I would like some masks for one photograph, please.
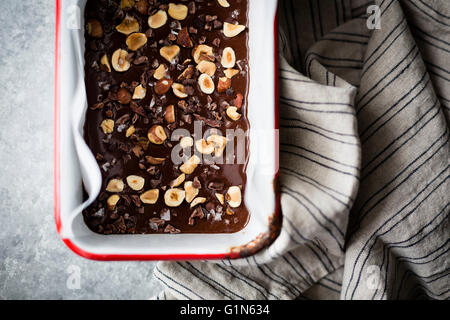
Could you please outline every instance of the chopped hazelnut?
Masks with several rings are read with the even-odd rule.
[[[232,106],[231,106],[227,108],[226,113],[228,117],[234,121],[240,120],[241,116],[237,111],[237,108]]]
[[[127,58],[128,54],[127,50],[118,49],[113,53],[112,60],[112,64],[114,69],[119,72],[123,72],[127,71],[130,67],[131,65]]]
[[[206,202],[206,198],[202,197],[198,197],[196,198],[191,202],[190,207],[192,208],[200,204],[202,204]]]
[[[194,155],[189,159],[184,163],[184,164],[180,166],[180,171],[181,171],[186,174],[192,174],[197,167],[200,162],[200,158],[198,156]]]
[[[197,66],[196,68],[202,73],[204,73],[210,76],[212,76],[214,75],[216,71],[216,67],[215,63],[208,61],[200,61]]]
[[[139,176],[133,175],[131,175],[126,178],[128,184],[130,188],[136,191],[143,189],[145,183],[145,179]]]
[[[149,156],[147,156],[145,157],[147,162],[153,165],[157,165],[162,164],[165,160],[165,158],[160,158]]]
[[[199,191],[199,189],[195,187],[192,181],[186,181],[184,185],[184,188],[186,197],[186,201],[189,203],[191,203],[194,198],[198,195]]]
[[[119,196],[115,194],[116,195],[111,195],[107,200],[107,206],[110,211],[114,210],[116,206],[120,199],[120,197]]]
[[[215,88],[214,82],[210,76],[206,74],[201,74],[198,80],[199,86],[202,92],[206,94],[211,94],[214,92]]]
[[[220,77],[218,81],[217,91],[220,93],[226,92],[231,86],[231,79],[226,77]]]
[[[170,183],[170,187],[172,188],[180,186],[185,180],[186,175],[183,173],[180,175],[174,180]]]
[[[132,99],[144,99],[146,95],[146,89],[141,85],[139,85],[135,88]]]
[[[227,0],[218,0],[219,5],[226,8],[230,7],[230,5]]]
[[[185,191],[180,189],[174,188],[173,188],[166,191],[164,196],[165,204],[170,207],[178,207],[184,201],[185,197]]]
[[[140,31],[139,30],[139,24],[136,19],[132,17],[127,15],[121,23],[117,27],[116,25],[116,30],[123,34],[128,35],[132,33]]]
[[[168,92],[170,89],[173,83],[173,80],[171,79],[161,79],[155,84],[154,89],[155,93],[159,95],[162,95]]]
[[[224,72],[225,76],[231,79],[233,77],[239,73],[239,70],[235,69],[228,69],[224,70]]]
[[[105,54],[104,54],[101,59],[100,62],[103,67],[104,67],[104,71],[110,72],[112,71],[111,66],[109,62],[108,56]]]
[[[153,15],[149,17],[148,21],[148,25],[153,29],[157,29],[165,25],[167,21],[167,15],[165,11],[161,10],[160,10]]]
[[[136,51],[142,47],[147,43],[147,36],[143,33],[133,33],[128,36],[126,40],[126,43],[129,49],[133,51]]]
[[[124,184],[122,180],[118,179],[111,179],[108,183],[106,189],[107,192],[116,193],[122,192],[124,188]]]
[[[230,207],[235,208],[239,207],[241,204],[242,198],[241,194],[241,190],[240,188],[236,186],[233,186],[228,189],[228,190],[225,197]]]
[[[164,142],[167,138],[167,136],[162,126],[158,125],[155,125],[151,127],[148,133],[148,137],[149,141],[155,144],[159,145],[164,143]]]
[[[214,146],[212,143],[208,143],[203,139],[199,140],[197,140],[195,144],[196,148],[200,153],[205,154],[212,154],[214,151]]]
[[[219,193],[215,193],[215,195],[221,205],[224,205],[224,199],[225,199],[224,195]]]
[[[197,46],[192,50],[192,54],[195,62],[198,63],[203,60],[210,61],[214,61],[215,57],[213,52],[213,48],[207,45],[202,44]]]
[[[184,87],[183,85],[178,83],[174,83],[172,86],[173,93],[179,98],[183,99],[187,97],[189,96],[184,92]]]
[[[180,142],[180,146],[184,149],[190,147],[194,146],[193,145],[193,141],[192,137],[185,137],[181,138]]]
[[[154,204],[157,202],[159,195],[159,189],[152,189],[150,190],[149,190],[140,195],[140,200],[145,204]]]
[[[165,77],[166,77],[167,73],[167,68],[164,64],[160,64],[158,68],[157,68],[153,74],[153,77],[158,80],[160,80]]]
[[[223,25],[223,31],[225,36],[229,38],[235,37],[243,31],[244,31],[246,27],[242,25],[236,25],[225,22]]]
[[[230,47],[228,47],[224,49],[222,55],[221,63],[224,68],[232,68],[235,66],[236,60],[235,54],[234,50]]]
[[[172,63],[175,57],[180,53],[180,49],[179,46],[175,45],[171,45],[169,46],[165,46],[160,49],[160,55],[165,58],[168,62]]]
[[[175,116],[175,109],[174,105],[170,105],[166,107],[165,114],[164,116],[166,121],[170,124],[175,122],[176,121]]]
[[[186,5],[180,4],[169,3],[168,13],[173,19],[180,20],[184,20],[187,16],[188,12],[188,8]]]

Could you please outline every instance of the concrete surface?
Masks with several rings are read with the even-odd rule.
[[[0,266],[0,299],[149,299],[162,289],[152,275],[155,262],[94,262],[78,257],[63,244],[56,233],[53,215],[53,91],[54,37],[54,0],[19,1],[15,0],[0,0],[0,20],[3,26],[0,36],[0,81],[2,88],[0,98]]]

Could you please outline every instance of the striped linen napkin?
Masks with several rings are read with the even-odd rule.
[[[245,259],[210,262],[160,262],[153,274],[166,287],[157,299],[446,299],[450,297],[449,219],[450,205],[449,161],[450,85],[450,3],[446,0],[375,0],[312,0],[306,1],[280,0],[280,159],[283,223],[281,234],[271,246],[254,256]]]

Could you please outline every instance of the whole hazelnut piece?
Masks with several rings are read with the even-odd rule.
[[[117,98],[119,103],[124,104],[128,104],[131,102],[132,96],[130,92],[125,88],[120,88],[117,92]]]
[[[103,36],[103,29],[101,24],[98,20],[94,19],[90,19],[87,24],[87,29],[88,33],[91,37],[98,38],[102,38]]]

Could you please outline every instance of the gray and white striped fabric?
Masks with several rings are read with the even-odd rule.
[[[280,103],[281,143],[280,147],[283,225],[281,234],[269,248],[252,257],[235,261],[205,262],[160,262],[153,275],[166,287],[158,299],[412,299],[417,298],[446,299],[450,298],[449,217],[450,188],[449,177],[450,152],[448,127],[450,122],[450,2],[446,0],[379,0],[375,1],[357,0],[280,0]],[[374,4],[380,13],[380,29],[370,30],[367,26],[366,8]]]

